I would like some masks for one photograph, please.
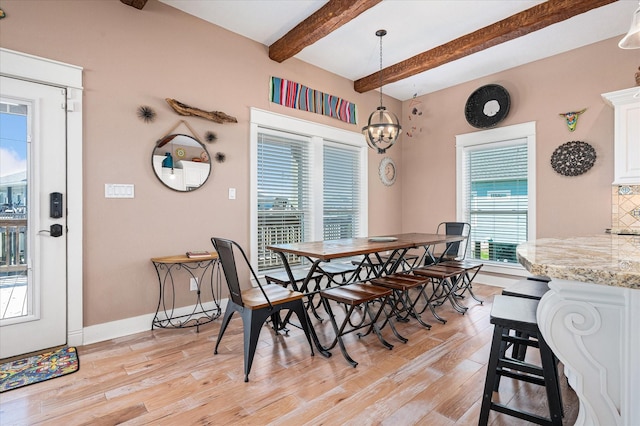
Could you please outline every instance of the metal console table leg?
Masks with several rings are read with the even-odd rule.
[[[195,257],[190,257],[183,255],[160,257],[151,259],[157,273],[159,285],[159,299],[155,315],[152,324],[152,329],[157,328],[183,328],[196,327],[196,331],[199,332],[199,327],[214,320],[220,316],[221,310],[219,303],[221,295],[221,272],[216,253]],[[197,281],[196,299],[195,304],[185,309],[176,306],[176,280],[182,281],[186,279],[193,279]]]

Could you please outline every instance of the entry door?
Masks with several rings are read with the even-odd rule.
[[[65,344],[67,336],[67,309],[66,174],[66,89],[0,76],[0,98],[2,118],[0,156],[0,201],[3,205],[0,220],[3,258],[0,262],[1,305],[5,311],[0,321],[0,359]],[[7,313],[8,307],[15,297],[23,301],[23,310]],[[22,120],[11,120],[11,113],[24,116]],[[8,297],[7,288],[13,289]]]

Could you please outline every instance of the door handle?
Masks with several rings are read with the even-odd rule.
[[[63,230],[63,229],[62,225],[58,224],[52,224],[50,227],[50,235],[53,237],[58,237],[62,236]]]

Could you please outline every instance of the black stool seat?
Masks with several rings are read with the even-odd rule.
[[[502,294],[509,296],[520,297],[538,300],[549,290],[548,282],[528,279],[523,279],[503,289]]]
[[[539,331],[536,316],[538,301],[527,298],[495,295],[490,318],[490,322],[494,325],[494,330],[480,414],[479,425],[487,425],[490,411],[492,410],[522,419],[533,423],[545,425],[562,425],[563,410],[557,374],[557,365],[556,358]],[[521,411],[493,401],[493,390],[498,391],[499,381],[502,376],[539,385],[545,387],[549,409],[549,417],[545,417],[532,413]],[[540,352],[541,366],[534,365],[519,359],[507,356],[505,346],[512,343],[532,347],[537,347]]]
[[[528,280],[542,281],[547,283],[551,281],[551,278],[541,275],[535,275],[527,277]]]

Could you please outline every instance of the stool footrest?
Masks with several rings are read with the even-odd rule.
[[[541,416],[536,415],[532,413],[524,412],[515,410],[508,407],[502,404],[491,402],[491,409],[495,411],[525,420],[534,423],[542,425],[553,425],[553,422],[546,418]]]

